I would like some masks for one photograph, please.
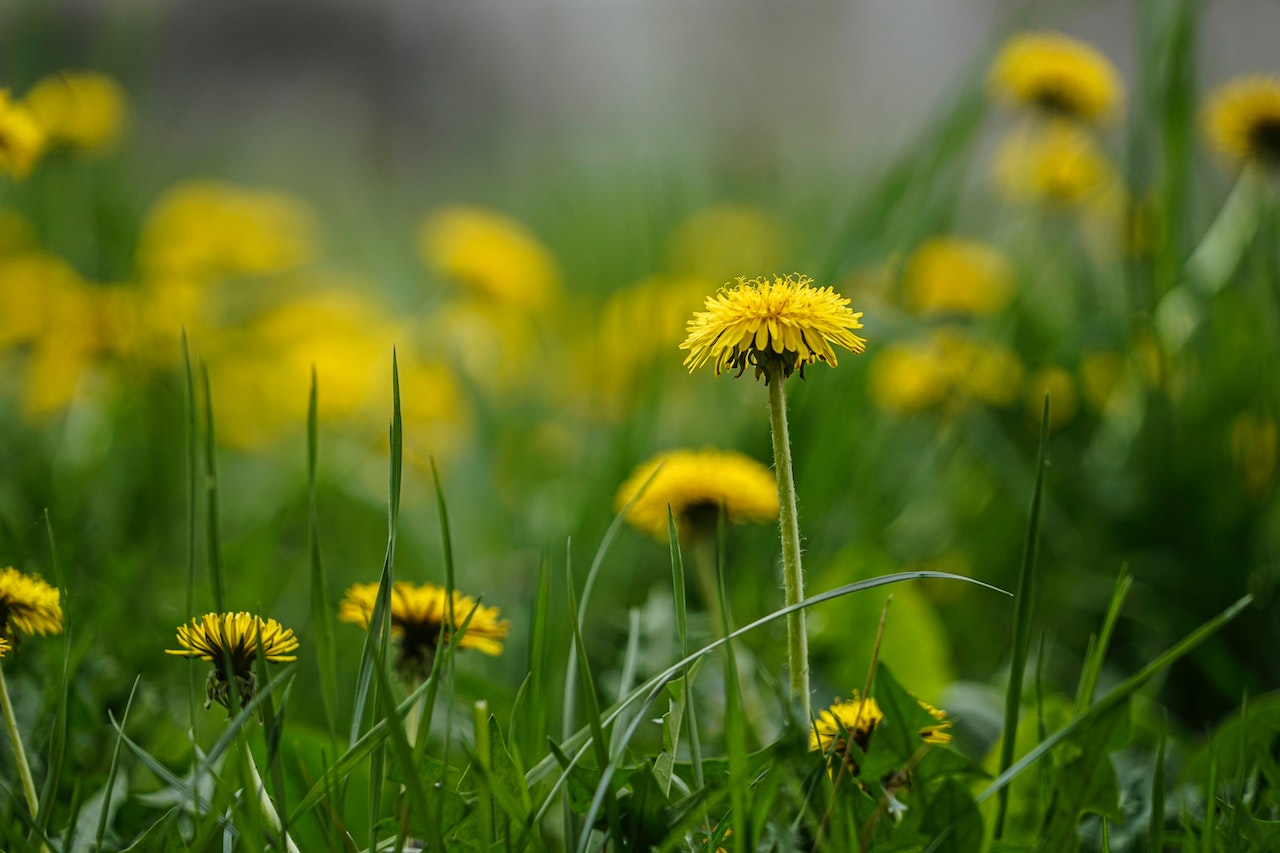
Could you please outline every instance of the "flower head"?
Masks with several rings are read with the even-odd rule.
[[[1210,140],[1219,153],[1231,161],[1240,164],[1255,163],[1273,170],[1280,170],[1280,77],[1258,74],[1235,78],[1214,92],[1205,110],[1204,123]]]
[[[1015,131],[1003,141],[996,152],[994,177],[998,188],[1013,201],[1059,208],[1073,208],[1101,198],[1114,184],[1114,170],[1091,136],[1080,128],[1065,122],[1055,121],[1043,126]]]
[[[127,97],[119,83],[107,75],[95,72],[61,72],[38,80],[23,99],[50,142],[61,142],[87,150],[98,150],[109,146],[119,138],[124,128],[127,110]]]
[[[767,280],[739,278],[737,287],[724,287],[705,300],[706,311],[695,313],[687,325],[687,338],[679,347],[691,351],[683,364],[692,371],[712,360],[717,376],[727,368],[737,370],[739,377],[749,364],[754,366],[757,378],[765,374],[766,363],[777,362],[785,379],[798,368],[803,379],[803,367],[819,360],[836,367],[837,359],[832,343],[855,353],[864,352],[866,341],[852,333],[861,327],[861,313],[849,310],[850,301],[829,288],[812,288],[810,277],[794,274]]]
[[[998,249],[976,241],[941,236],[921,244],[907,261],[903,282],[906,299],[910,307],[925,314],[952,313],[983,315],[999,312],[1013,296],[1013,269],[1009,259]]]
[[[994,97],[1013,107],[1032,109],[1085,122],[1093,122],[1108,117],[1115,112],[1122,98],[1122,88],[1114,68],[1108,60],[1090,45],[1057,33],[1042,32],[1016,34],[1006,42],[991,68],[988,79],[989,89]]]
[[[454,590],[451,613],[445,589],[428,583],[419,585],[397,580],[393,586],[390,601],[390,631],[399,641],[398,670],[410,680],[424,678],[430,671],[438,641],[452,642],[455,634],[470,616],[465,633],[458,639],[458,649],[474,649],[494,657],[501,652],[511,624],[499,618],[499,608],[481,605],[471,597]],[[367,628],[371,621],[379,586],[375,583],[356,583],[347,590],[340,605],[339,619]]]
[[[729,520],[736,522],[768,522],[776,519],[779,511],[777,483],[771,471],[763,465],[740,453],[707,448],[702,450],[678,450],[661,453],[637,467],[619,489],[614,503],[620,512],[648,484],[629,512],[627,519],[635,528],[664,541],[668,534],[668,505],[676,520],[678,530],[683,533],[699,529],[713,529],[720,508],[724,507]]]
[[[469,207],[455,207],[437,211],[421,223],[417,236],[417,246],[422,260],[441,275],[472,289],[479,296],[495,299],[507,307],[538,310],[552,303],[558,295],[560,273],[554,256],[535,236],[516,220],[494,211]]]
[[[284,628],[274,619],[267,619],[245,612],[209,613],[177,628],[177,640],[183,648],[175,650],[165,649],[166,654],[202,659],[215,665],[206,682],[206,709],[214,701],[231,710],[229,686],[234,681],[240,706],[247,704],[256,693],[256,677],[253,669],[260,645],[264,656],[268,662],[296,661],[295,651],[299,644],[292,630]]]
[[[16,178],[23,178],[31,171],[44,149],[45,136],[35,118],[26,106],[13,102],[7,89],[0,89],[0,174],[9,174]]]
[[[23,636],[61,633],[63,616],[60,601],[60,591],[39,577],[23,573],[11,567],[0,569],[0,637],[11,643],[19,642]]]
[[[819,750],[835,759],[844,760],[849,766],[850,772],[856,775],[859,769],[855,758],[848,749],[850,741],[865,753],[876,727],[886,719],[875,698],[861,699],[858,691],[854,691],[850,700],[839,700],[818,715],[810,732],[810,750]]]

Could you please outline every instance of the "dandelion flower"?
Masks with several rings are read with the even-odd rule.
[[[1069,372],[1058,366],[1046,366],[1032,373],[1026,380],[1024,395],[1024,404],[1027,415],[1038,431],[1043,411],[1044,400],[1047,393],[1050,398],[1050,419],[1049,428],[1051,432],[1056,432],[1074,419],[1078,411],[1078,395],[1075,381]]]
[[[1114,183],[1114,170],[1091,136],[1072,124],[1056,121],[1040,127],[1024,128],[1009,135],[998,148],[995,157],[994,179],[997,186],[1011,201],[1061,208],[1079,207],[1101,198]]]
[[[1090,45],[1057,33],[1041,32],[1016,34],[1004,44],[989,73],[988,87],[994,98],[1016,108],[1028,108],[1084,122],[1095,122],[1113,115],[1122,101],[1122,87],[1115,69],[1107,59]]]
[[[906,300],[910,308],[926,314],[952,313],[974,315],[988,315],[999,311],[1007,305],[1013,294],[1013,268],[1007,256],[997,249],[981,242],[949,237],[942,237],[927,241],[919,246],[907,261],[903,282]]]
[[[26,106],[13,102],[7,89],[0,89],[0,174],[9,174],[16,178],[23,178],[33,169],[44,148],[45,136],[34,116]]]
[[[1280,77],[1258,74],[1235,78],[1214,92],[1208,102],[1203,121],[1211,142],[1220,154],[1236,164],[1255,163],[1273,170],[1280,170]]]
[[[254,665],[260,644],[265,660],[275,663],[296,660],[295,652],[299,644],[292,630],[284,628],[274,619],[268,619],[246,612],[208,613],[177,628],[177,640],[183,648],[175,650],[165,649],[166,654],[202,659],[215,665],[206,682],[206,710],[214,700],[230,710],[230,683],[235,683],[240,708],[251,701],[257,691]]]
[[[718,376],[726,369],[737,369],[739,377],[749,364],[755,367],[756,378],[766,374],[766,364],[777,363],[785,380],[798,368],[803,379],[803,367],[819,360],[836,367],[837,361],[833,343],[855,353],[864,352],[866,341],[852,333],[861,327],[861,313],[848,309],[850,301],[829,288],[814,288],[808,276],[793,274],[768,280],[739,278],[736,288],[725,287],[705,300],[706,311],[695,313],[687,326],[687,338],[679,347],[690,351],[684,363],[691,372],[711,361]]]
[[[118,82],[103,73],[83,71],[79,72],[62,72],[42,78],[26,94],[24,101],[50,142],[60,142],[90,151],[102,150],[117,141],[123,132],[127,111],[127,96]]]
[[[445,589],[429,584],[418,585],[398,580],[393,586],[390,602],[390,631],[399,641],[398,670],[411,681],[424,678],[430,671],[438,641],[450,643],[462,624],[471,616],[465,632],[458,641],[458,649],[474,649],[492,656],[500,655],[511,624],[499,619],[499,608],[480,605],[476,600],[455,590],[450,614]],[[339,618],[367,629],[371,621],[379,586],[375,583],[356,583],[347,590],[340,605]]]
[[[821,712],[815,721],[810,732],[810,750],[820,750],[825,754],[844,761],[855,776],[858,772],[858,764],[848,748],[851,741],[860,751],[865,752],[876,727],[884,721],[884,714],[874,698],[861,699],[858,691],[854,691],[851,700],[840,700]]]
[[[676,273],[721,282],[743,269],[771,269],[785,263],[789,252],[789,242],[784,224],[766,211],[747,206],[719,205],[700,210],[679,224],[669,239],[666,248],[667,266]]]
[[[558,297],[560,273],[554,256],[532,233],[516,220],[494,211],[471,207],[454,207],[437,211],[421,223],[417,236],[417,247],[424,262],[441,275],[472,289],[477,295],[494,300],[507,307],[536,310],[546,307]]]
[[[637,467],[619,489],[614,503],[620,512],[648,482],[648,487],[631,508],[627,520],[639,530],[662,540],[668,537],[668,505],[680,531],[714,529],[719,510],[723,506],[729,519],[735,522],[769,522],[777,519],[779,508],[777,485],[774,475],[767,467],[741,453],[708,448],[701,450],[678,450],[661,453]]]
[[[60,601],[60,591],[39,577],[23,573],[11,567],[0,570],[0,636],[11,643],[19,641],[23,636],[54,634],[61,633],[63,616]]]
[[[3,658],[12,648],[12,647],[6,638],[0,637],[0,658]]]

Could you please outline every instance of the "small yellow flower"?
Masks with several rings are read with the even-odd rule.
[[[1255,163],[1273,170],[1280,169],[1280,76],[1256,74],[1232,79],[1211,95],[1204,113],[1204,124],[1210,141],[1222,156],[1237,164]]]
[[[11,643],[20,641],[23,636],[54,634],[61,633],[63,616],[60,601],[60,591],[39,577],[23,573],[11,567],[0,569],[0,637]]]
[[[906,415],[937,406],[960,407],[974,399],[991,406],[1004,407],[1016,401],[1023,376],[1023,366],[1015,353],[998,343],[970,337],[951,326],[935,328],[928,339],[892,344],[872,363],[869,389],[872,399],[882,408],[895,414]]]
[[[103,149],[117,141],[123,131],[127,112],[127,96],[118,82],[104,73],[86,72],[62,72],[42,78],[26,94],[24,101],[51,143],[61,142],[90,151]]]
[[[847,763],[852,774],[858,774],[858,766],[848,747],[851,742],[865,753],[876,727],[884,721],[885,717],[876,700],[870,696],[863,700],[855,689],[850,700],[839,700],[818,715],[810,732],[810,750],[820,750],[824,753]]]
[[[951,742],[952,736],[949,731],[952,725],[951,721],[947,719],[947,712],[917,698],[920,705],[936,722],[919,730],[919,734],[924,742],[936,745],[944,745]]]
[[[944,237],[930,240],[920,245],[906,262],[903,283],[906,300],[911,309],[928,314],[950,313],[985,315],[997,312],[1006,306],[1013,294],[1013,268],[1007,256],[999,250],[980,242],[956,238]]]
[[[0,88],[0,174],[8,174],[20,179],[30,173],[43,151],[45,144],[45,136],[34,116],[26,106],[12,101],[8,90]]]
[[[1036,371],[1027,378],[1024,393],[1024,402],[1027,414],[1038,432],[1043,411],[1045,395],[1049,394],[1050,404],[1049,430],[1054,433],[1073,420],[1078,412],[1078,395],[1075,382],[1071,374],[1063,368],[1056,366],[1046,366]]]
[[[880,349],[870,368],[868,394],[880,409],[902,416],[926,410],[944,403],[951,389],[950,371],[937,349],[930,344],[912,343],[892,343]]]
[[[668,535],[668,505],[681,533],[714,528],[720,507],[724,507],[728,518],[735,522],[765,522],[777,520],[779,509],[777,483],[773,473],[763,465],[740,453],[707,448],[699,451],[678,450],[661,453],[637,467],[619,489],[614,503],[619,512],[629,503],[652,476],[652,481],[630,510],[627,519],[636,529],[665,541]]]
[[[190,180],[169,188],[149,209],[140,238],[140,264],[149,277],[211,279],[216,277],[273,274],[299,267],[316,256],[315,224],[310,210],[300,200],[283,193],[248,189],[212,180]]]
[[[399,641],[398,669],[410,680],[424,678],[430,672],[438,641],[451,642],[455,633],[471,614],[465,633],[458,642],[458,649],[474,649],[490,656],[500,655],[510,627],[509,621],[499,619],[499,608],[479,605],[475,599],[454,589],[451,615],[445,589],[428,583],[420,585],[398,580],[393,586],[390,602],[390,631]],[[379,586],[375,583],[356,583],[347,590],[340,605],[339,618],[367,629],[373,613]]]
[[[292,630],[284,628],[276,621],[245,612],[208,613],[177,628],[177,640],[183,648],[175,650],[165,649],[166,654],[202,659],[215,665],[206,682],[206,710],[214,700],[231,710],[229,686],[234,680],[240,706],[247,704],[256,693],[256,677],[253,669],[260,643],[265,660],[275,663],[296,660],[295,652],[299,644]]]
[[[822,361],[834,367],[838,363],[832,343],[855,353],[864,352],[866,341],[852,333],[861,327],[861,313],[848,309],[850,301],[829,288],[813,288],[808,276],[793,274],[785,277],[740,279],[732,290],[726,286],[705,300],[706,311],[695,313],[687,326],[687,338],[679,347],[690,351],[684,363],[691,372],[712,360],[717,376],[726,369],[737,369],[739,377],[749,364],[755,367],[757,378],[765,374],[765,364],[772,360],[780,365],[783,379],[799,368],[802,378],[804,365]]]
[[[998,189],[1015,202],[1066,208],[1080,207],[1103,196],[1114,185],[1114,170],[1089,134],[1070,123],[1055,121],[1042,126],[1023,128],[1010,134],[998,148],[995,158],[994,178]]]
[[[532,233],[516,220],[494,211],[471,207],[454,207],[437,211],[422,222],[417,233],[417,247],[422,260],[440,275],[470,288],[478,295],[496,300],[506,307],[536,311],[553,303],[560,293],[560,273],[554,256]]]
[[[1033,109],[1085,122],[1095,122],[1109,117],[1115,113],[1122,99],[1122,87],[1114,67],[1102,54],[1086,43],[1052,32],[1017,33],[1004,44],[989,73],[988,86],[993,97],[1013,107]]]

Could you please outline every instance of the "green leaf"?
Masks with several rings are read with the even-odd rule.
[[[1130,734],[1130,703],[1126,701],[1118,704],[1093,719],[1090,724],[1079,728],[1053,750],[1054,807],[1048,823],[1041,835],[1042,850],[1075,850],[1079,843],[1077,828],[1081,815],[1094,812],[1119,823],[1124,820],[1119,805],[1119,788],[1115,770],[1110,760],[1110,754],[1128,742]]]
[[[920,805],[923,811],[922,828],[929,836],[936,836],[954,825],[937,850],[941,853],[967,853],[981,849],[983,836],[982,819],[973,796],[967,784],[956,778],[945,778],[930,790],[927,802]]]
[[[180,829],[179,818],[183,807],[174,807],[159,820],[154,823],[131,845],[123,850],[122,853],[170,853],[176,851],[189,849]],[[97,849],[103,849],[100,843]]]

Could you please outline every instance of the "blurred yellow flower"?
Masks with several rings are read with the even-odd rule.
[[[691,372],[712,360],[717,376],[726,369],[737,369],[739,377],[749,364],[756,368],[756,377],[763,375],[766,362],[778,362],[784,379],[799,368],[802,378],[804,365],[822,361],[834,367],[838,363],[832,343],[855,353],[864,352],[866,341],[852,333],[861,327],[861,313],[849,310],[850,300],[839,295],[832,287],[814,288],[810,277],[793,274],[783,277],[774,276],[772,280],[739,278],[736,288],[723,287],[705,300],[706,311],[696,312],[687,325],[687,338],[679,347],[690,351],[684,363]]]
[[[5,307],[0,313],[0,350],[11,346],[31,343],[58,326],[66,327],[69,316],[80,302],[84,283],[76,271],[62,259],[44,252],[26,252],[6,258],[0,258],[0,304]]]
[[[267,619],[245,612],[221,613],[208,613],[177,628],[177,639],[182,648],[177,650],[165,649],[166,654],[200,659],[214,663],[206,684],[206,710],[214,700],[231,710],[230,685],[235,684],[240,707],[251,701],[257,691],[254,667],[260,645],[265,660],[273,663],[293,661],[299,644],[292,630],[284,628],[274,619]]]
[[[1237,164],[1253,163],[1273,170],[1280,170],[1280,76],[1255,74],[1232,79],[1211,94],[1204,112],[1204,123],[1209,139],[1220,155]]]
[[[1097,198],[1111,188],[1115,180],[1113,168],[1087,132],[1066,122],[1056,121],[1038,127],[1025,127],[1010,134],[1001,144],[996,152],[994,176],[997,187],[1014,202],[1068,208],[1077,207]]]
[[[875,729],[886,719],[875,698],[861,699],[859,692],[855,690],[850,700],[839,700],[819,714],[810,731],[810,750],[820,750],[834,761],[844,761],[848,766],[849,772],[856,776],[859,770],[855,757],[850,753],[849,746],[851,742],[865,753]]]
[[[1015,108],[1028,108],[1085,122],[1093,122],[1110,117],[1116,112],[1123,96],[1122,85],[1110,61],[1089,44],[1054,32],[1027,32],[1014,35],[1006,41],[989,72],[988,88],[994,98]]]
[[[1025,386],[1024,399],[1027,415],[1038,429],[1042,418],[1045,395],[1049,395],[1050,405],[1049,426],[1050,432],[1056,432],[1075,418],[1078,411],[1078,396],[1073,378],[1069,372],[1059,366],[1046,366],[1033,373],[1027,380]]]
[[[1230,430],[1230,447],[1247,495],[1252,500],[1259,503],[1265,502],[1270,496],[1276,483],[1277,459],[1280,448],[1280,432],[1274,419],[1261,413],[1246,411],[1235,417]]]
[[[701,450],[678,450],[661,453],[638,466],[620,487],[615,498],[615,509],[620,511],[649,483],[628,513],[627,521],[640,531],[664,541],[668,538],[668,505],[682,534],[700,529],[714,531],[720,507],[734,523],[772,521],[777,519],[779,510],[777,481],[770,469],[741,453],[706,448]]]
[[[0,637],[0,659],[4,658],[9,651],[11,651],[12,647],[8,640],[3,637]]]
[[[678,225],[668,240],[666,255],[668,267],[677,274],[709,279],[718,282],[732,278],[736,272],[746,269],[775,269],[784,265],[789,255],[789,242],[784,224],[765,211],[748,206],[720,205],[698,211]]]
[[[473,207],[451,207],[434,212],[420,224],[417,235],[417,247],[422,260],[439,275],[464,285],[479,295],[496,301],[500,307],[535,311],[548,307],[558,299],[560,288],[560,273],[554,256],[528,229],[514,219],[497,212]]]
[[[390,598],[390,632],[399,642],[397,668],[407,679],[421,679],[430,673],[438,641],[450,643],[465,622],[466,630],[458,642],[458,649],[473,649],[491,656],[501,655],[510,627],[510,622],[499,618],[499,608],[481,605],[473,598],[454,589],[451,612],[445,589],[428,583],[420,585],[398,580],[393,586]],[[340,604],[339,619],[368,628],[375,607],[379,585],[375,583],[357,583],[348,588]]]
[[[20,179],[30,173],[43,151],[45,144],[45,136],[35,118],[26,106],[11,100],[9,90],[0,88],[0,174],[7,174]]]
[[[949,731],[952,725],[951,721],[947,719],[947,712],[917,698],[919,705],[937,722],[922,729],[918,732],[925,743],[937,745],[944,745],[951,742],[952,736]]]
[[[1112,399],[1128,378],[1128,364],[1123,354],[1113,351],[1088,352],[1082,359],[1080,366],[1080,388],[1085,401],[1096,411],[1104,411]]]
[[[11,567],[0,569],[0,636],[10,644],[20,641],[24,636],[62,633],[63,628],[63,617],[59,590],[37,576],[23,573]]]
[[[981,242],[950,237],[940,237],[923,242],[909,257],[903,275],[903,284],[906,303],[912,309],[927,314],[953,313],[976,315],[992,314],[1004,308],[1012,297],[1014,286],[1013,268],[1007,256],[999,250]]]
[[[149,278],[173,277],[200,280],[228,276],[245,276],[278,273],[300,266],[314,259],[316,227],[310,210],[298,199],[282,193],[247,189],[212,180],[191,180],[170,187],[149,209],[141,234],[139,252],[140,266]]]
[[[51,143],[63,143],[90,151],[100,150],[116,142],[123,132],[128,108],[127,96],[118,82],[103,73],[87,71],[65,71],[42,78],[27,92],[24,101]]]
[[[977,400],[990,406],[1005,407],[1017,400],[1023,376],[1023,368],[1016,354],[997,343],[973,338],[950,326],[934,329],[927,339],[893,344],[886,347],[871,366],[869,393],[874,402],[884,410],[900,415],[907,415],[937,406],[948,408],[963,406],[968,400]]]

